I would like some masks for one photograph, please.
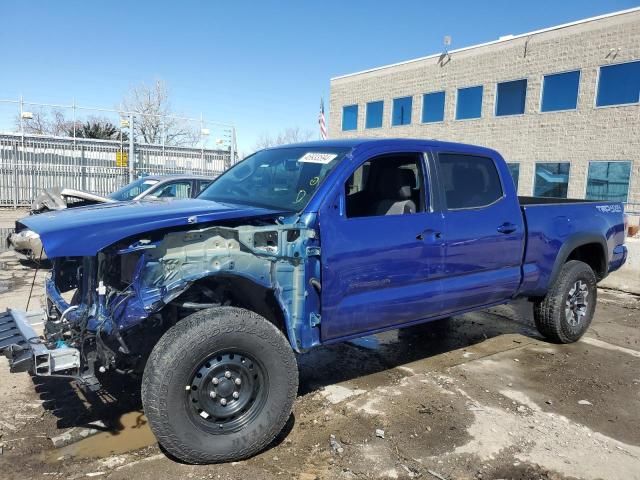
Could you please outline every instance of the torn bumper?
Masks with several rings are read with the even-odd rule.
[[[39,335],[35,332],[33,325],[44,322],[46,318],[44,312],[25,312],[17,310],[8,310],[0,315],[0,353],[8,358],[11,372],[20,372],[27,371],[40,376],[49,376],[57,374],[77,375],[80,367],[80,352],[74,348],[65,347],[50,349],[45,345]]]

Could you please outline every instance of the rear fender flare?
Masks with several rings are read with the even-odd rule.
[[[605,239],[601,236],[595,234],[585,233],[579,233],[569,237],[560,248],[556,257],[548,282],[547,289],[556,281],[562,267],[567,260],[570,254],[578,247],[589,244],[598,244],[601,246],[604,257],[604,269],[602,278],[606,277],[608,262],[608,251]]]

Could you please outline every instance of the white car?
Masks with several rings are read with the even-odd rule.
[[[193,176],[185,175],[164,175],[162,176],[147,176],[137,179],[105,197],[87,192],[72,189],[56,187],[43,191],[33,202],[30,209],[31,215],[52,211],[104,203],[111,203],[123,201],[131,201],[159,199],[186,198],[194,198],[212,183],[214,177]],[[10,234],[7,240],[8,245],[15,251],[19,258],[26,260],[39,261],[47,258],[38,236],[29,231],[24,231]]]

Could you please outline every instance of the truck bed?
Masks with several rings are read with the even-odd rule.
[[[590,264],[599,280],[618,268],[624,261],[624,234],[623,207],[621,203],[614,202],[556,198],[529,197],[518,197],[526,229],[522,271],[523,279],[518,296],[532,297],[543,296],[554,279],[561,265],[569,258],[580,259]],[[582,250],[578,253],[574,252],[578,245]],[[587,261],[592,258],[598,258],[602,261]]]

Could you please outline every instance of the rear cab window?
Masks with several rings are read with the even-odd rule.
[[[453,153],[441,153],[436,156],[439,182],[447,209],[453,210],[488,207],[503,197],[503,191],[500,176],[494,161],[490,157]]]

